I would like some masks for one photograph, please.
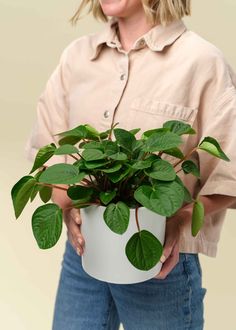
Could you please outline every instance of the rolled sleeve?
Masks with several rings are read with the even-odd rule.
[[[201,125],[201,136],[200,141],[207,136],[212,136],[218,141],[222,149],[231,161],[227,161],[217,158],[210,154],[202,150],[198,150],[199,162],[201,175],[199,195],[204,195],[219,194],[231,196],[236,196],[236,151],[235,146],[236,124],[236,89],[234,84],[226,87],[224,91],[220,97],[216,97],[213,108],[204,109],[208,112],[202,115],[200,123]],[[236,202],[227,208],[236,209]]]
[[[69,110],[68,99],[69,81],[70,71],[68,61],[68,47],[66,47],[62,53],[58,64],[49,78],[43,91],[39,97],[36,109],[36,117],[33,123],[31,131],[26,141],[24,148],[24,155],[29,161],[33,162],[38,151],[42,147],[47,144],[54,143],[58,146],[59,137],[53,135],[68,129],[68,114]],[[53,164],[67,161],[67,155],[55,155],[45,163],[46,167]]]

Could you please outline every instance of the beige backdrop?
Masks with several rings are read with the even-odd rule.
[[[1,207],[0,256],[1,263],[0,272],[0,328],[7,330],[50,330],[51,326],[54,300],[59,276],[66,232],[64,227],[62,235],[57,245],[51,249],[43,251],[38,248],[31,229],[31,216],[36,207],[42,204],[38,200],[28,205],[18,220],[15,220],[10,195],[10,189],[18,179],[29,172],[31,165],[23,156],[23,148],[34,118],[37,99],[43,88],[49,76],[59,60],[59,56],[66,45],[75,38],[101,29],[103,23],[98,23],[91,16],[83,18],[76,28],[72,28],[67,21],[75,10],[79,1],[62,1],[0,0],[0,60],[1,72],[0,76],[1,146]],[[200,254],[203,271],[203,285],[208,289],[205,298],[205,330],[236,329],[235,307],[236,291],[236,270],[235,261],[236,215],[235,211],[229,211],[223,229],[217,258],[210,258]],[[236,46],[234,40],[236,25],[235,15],[236,11],[236,0],[193,0],[193,12],[192,17],[184,19],[188,27],[197,32],[220,48],[232,66],[236,69]]]

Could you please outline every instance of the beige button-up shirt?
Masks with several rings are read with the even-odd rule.
[[[182,149],[184,153],[196,145],[206,136],[212,136],[216,138],[231,161],[227,162],[214,157],[203,151],[196,151],[191,157],[200,165],[201,181],[190,174],[178,173],[194,197],[198,192],[202,195],[220,194],[236,196],[236,151],[234,143],[236,131],[236,75],[219,49],[196,33],[188,29],[182,20],[176,20],[166,26],[155,26],[136,40],[129,51],[123,50],[117,34],[117,19],[113,16],[105,25],[102,31],[82,36],[71,42],[62,53],[58,64],[48,81],[38,100],[36,118],[25,147],[25,156],[32,162],[39,148],[52,142],[57,143],[57,137],[52,135],[86,123],[102,131],[110,128],[112,122],[119,122],[119,126],[126,129],[141,128],[139,135],[142,131],[161,126],[167,120],[181,120],[191,124],[198,134],[193,135],[184,135]],[[191,236],[191,223],[183,228],[180,241],[180,252],[199,253],[215,258],[226,209],[211,216],[205,216],[204,225],[196,237]],[[51,165],[58,162],[74,163],[73,157],[65,156],[54,156],[45,165]],[[172,156],[163,155],[164,159],[172,160]],[[236,204],[230,208],[236,208]]]

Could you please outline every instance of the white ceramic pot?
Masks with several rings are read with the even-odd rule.
[[[160,272],[162,265],[160,261],[151,269],[147,271],[139,270],[131,264],[125,253],[125,247],[128,241],[138,230],[135,217],[135,209],[130,209],[130,218],[128,227],[126,232],[122,235],[114,233],[107,225],[103,218],[103,214],[106,207],[103,206],[92,205],[88,207],[80,209],[81,218],[82,222],[81,227],[81,233],[85,239],[84,251],[82,255],[82,267],[90,276],[103,281],[119,284],[129,284],[141,282],[152,278]],[[140,230],[144,229],[149,231],[158,238],[162,245],[164,244],[166,223],[166,217],[160,215],[144,207],[140,207],[138,210],[138,219]]]

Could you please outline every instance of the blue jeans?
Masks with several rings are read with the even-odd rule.
[[[136,284],[115,284],[97,280],[86,273],[81,266],[81,258],[76,252],[67,238],[62,263],[62,267],[55,301],[52,330],[118,330],[121,322],[125,330],[202,330],[204,322],[204,315],[203,299],[207,290],[202,287],[202,270],[199,261],[198,254],[184,253],[180,253],[178,263],[165,279],[157,279],[153,278]]]

